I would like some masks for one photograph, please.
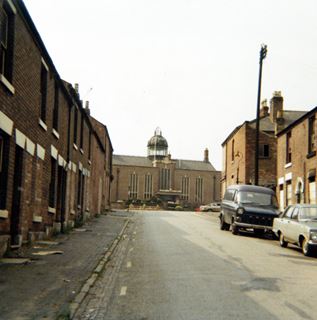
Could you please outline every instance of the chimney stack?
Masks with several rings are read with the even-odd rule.
[[[282,118],[283,116],[283,98],[281,94],[281,91],[275,91],[273,94],[273,96],[270,101],[270,119],[272,123],[276,123],[278,114],[280,111],[280,118],[282,114]]]
[[[208,163],[209,161],[209,151],[207,147],[204,151],[204,162]]]
[[[285,121],[283,117],[283,110],[280,110],[277,112],[277,116],[275,126],[275,134],[276,134],[284,128],[284,125]]]
[[[90,115],[89,101],[86,101],[85,104],[85,110],[88,116],[89,115]]]
[[[80,84],[76,83],[74,85],[75,92],[78,94],[79,94],[79,85]]]
[[[262,101],[261,104],[260,117],[264,117],[269,115],[269,108],[267,104],[267,99],[266,99]]]

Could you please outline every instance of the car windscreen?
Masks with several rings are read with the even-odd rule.
[[[238,203],[244,204],[248,204],[264,206],[272,206],[277,207],[277,201],[275,195],[257,192],[249,191],[239,191],[237,195],[237,199]]]
[[[317,220],[317,207],[302,207],[300,213],[300,219],[311,220]]]

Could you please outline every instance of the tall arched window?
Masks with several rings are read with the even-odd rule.
[[[129,199],[137,199],[138,197],[138,176],[134,171],[131,175],[130,173],[129,180],[128,193]]]
[[[145,176],[144,194],[144,199],[151,199],[153,195],[153,190],[152,175],[149,173],[148,172]]]

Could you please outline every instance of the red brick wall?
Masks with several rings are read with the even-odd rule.
[[[111,165],[112,159],[112,152],[113,152],[109,135],[107,130],[105,126],[98,121],[92,117],[90,117],[93,127],[91,153],[92,169],[90,182],[92,190],[95,190],[91,194],[90,201],[91,199],[91,211],[95,213],[100,213],[104,211],[110,209],[110,183],[112,167]]]
[[[247,129],[245,124],[239,128],[237,132],[226,142],[226,158],[224,162],[225,164],[225,170],[224,174],[225,178],[222,182],[222,190],[225,190],[227,186],[237,183],[238,178],[239,183],[247,183],[246,179],[248,178],[246,170],[246,163],[249,161],[248,156],[246,153],[246,144],[247,146],[246,137],[246,131]],[[234,140],[234,151],[232,146]],[[237,176],[239,172],[239,176],[237,179]]]
[[[10,144],[8,163],[6,206],[8,217],[2,216],[0,220],[0,233],[9,235],[12,213],[13,187],[16,141],[15,129],[19,130],[31,141],[35,144],[35,151],[32,156],[25,147],[23,153],[22,184],[19,232],[23,237],[23,241],[27,240],[29,232],[45,232],[47,226],[51,230],[55,223],[60,223],[61,213],[56,203],[53,209],[57,212],[49,212],[49,188],[51,177],[51,145],[58,151],[57,163],[63,166],[67,181],[65,205],[65,226],[83,217],[89,207],[92,194],[96,194],[95,186],[92,182],[93,163],[88,160],[89,133],[92,129],[92,125],[81,105],[80,99],[71,86],[61,80],[36,31],[25,10],[22,2],[12,0],[18,10],[15,19],[15,32],[12,85],[15,91],[13,94],[4,83],[0,80],[0,111],[13,122],[13,132],[9,138]],[[48,67],[45,129],[39,124],[41,95],[40,94],[42,58]],[[104,160],[97,171],[99,176],[106,176],[106,170],[111,171],[111,151],[99,150],[95,166],[99,165],[99,160]],[[85,181],[83,207],[77,207],[77,192],[80,166]],[[59,83],[59,112],[57,133],[53,129],[53,112],[55,100],[55,83]],[[75,104],[78,109],[77,138],[77,148],[74,147],[74,116]],[[37,143],[46,151],[44,160],[40,159],[37,154]],[[81,118],[83,114],[83,141],[82,148],[80,148],[81,126]],[[39,217],[42,221],[34,222],[33,216]],[[108,190],[103,191],[109,195],[109,184],[104,183]]]
[[[244,123],[228,140],[225,145],[226,150],[225,157],[225,172],[223,172],[222,187],[222,192],[230,185],[239,182],[240,184],[253,183],[254,181],[255,155],[255,129],[251,128],[248,123]],[[268,186],[272,186],[276,184],[276,139],[273,133],[268,133],[260,131],[259,134],[259,145],[269,144],[269,158],[263,158],[259,157],[259,185]],[[234,139],[234,156],[232,160],[232,142]],[[239,177],[237,178],[238,173]]]
[[[301,182],[304,184],[303,193],[300,191],[301,202],[309,202],[309,182],[308,178],[309,172],[317,169],[316,155],[308,156],[308,119],[306,119],[291,129],[292,136],[290,145],[292,152],[292,159],[291,163],[286,163],[286,133],[278,137],[277,150],[277,177],[280,181],[277,187],[277,194],[279,202],[281,202],[279,190],[282,185],[285,193],[286,188],[286,180],[291,177],[292,191],[292,204],[297,202],[296,190],[298,187],[298,183]],[[286,202],[280,204],[285,208]],[[315,128],[316,133],[317,128]]]

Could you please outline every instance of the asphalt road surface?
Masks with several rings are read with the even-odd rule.
[[[218,226],[217,214],[204,215],[186,212],[139,212],[134,215],[124,237],[106,268],[82,304],[75,318],[80,319],[135,320],[166,319],[188,319],[192,320],[225,319],[283,319],[287,320],[306,319],[317,319],[317,257],[304,257],[300,250],[294,247],[281,248],[277,242],[269,238],[257,238],[250,234],[236,236],[227,231],[221,231]]]

